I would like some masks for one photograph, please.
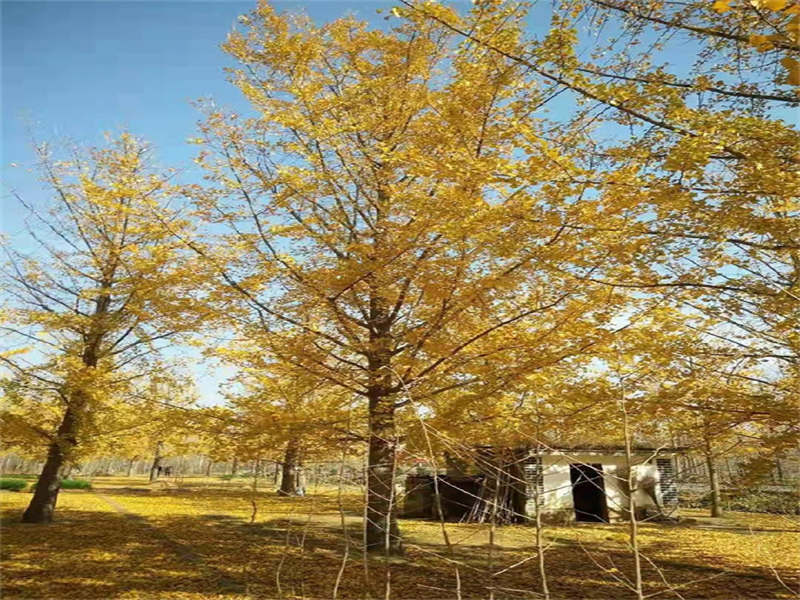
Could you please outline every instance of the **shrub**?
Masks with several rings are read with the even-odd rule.
[[[0,489],[5,490],[20,491],[27,487],[28,482],[22,479],[16,478],[4,478],[0,480]]]
[[[90,490],[92,489],[92,485],[90,481],[81,479],[66,479],[66,478],[61,481],[61,489],[69,489]],[[33,491],[38,483],[38,480],[31,484],[31,491]]]
[[[93,488],[90,481],[79,479],[64,479],[61,483],[61,489],[78,489],[89,490]]]

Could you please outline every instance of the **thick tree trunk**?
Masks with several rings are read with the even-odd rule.
[[[719,476],[716,466],[711,444],[710,440],[707,436],[706,441],[706,451],[705,455],[709,481],[711,505],[711,517],[719,517],[723,516],[723,512]]]
[[[62,480],[62,470],[68,457],[77,444],[76,436],[78,421],[78,414],[80,403],[76,401],[75,406],[68,407],[57,431],[56,439],[49,447],[47,458],[40,476],[30,503],[23,515],[22,521],[26,523],[46,523],[52,521]]]
[[[127,472],[126,476],[129,478],[132,476],[133,464],[134,466],[135,459],[131,459],[128,461]]]
[[[284,459],[282,466],[282,476],[280,488],[278,494],[285,496],[301,496],[305,494],[305,488],[303,478],[303,468],[299,442],[297,439],[291,439],[287,444]]]
[[[395,402],[392,396],[384,394],[373,394],[369,400],[369,422],[370,428],[367,479],[367,508],[366,541],[367,550],[373,552],[383,552],[389,554],[402,554],[402,544],[397,518],[396,499],[394,493],[394,484],[396,453]]]
[[[231,469],[231,475],[236,475],[238,470],[238,459],[235,455],[233,458]]]
[[[159,468],[161,467],[163,447],[163,442],[159,441],[156,445],[154,460],[150,470],[150,477],[149,479],[151,482],[158,478],[159,474]]]
[[[214,462],[211,458],[209,458],[206,469],[206,473],[205,474],[207,478],[211,478],[211,473]]]
[[[396,404],[396,389],[393,385],[393,371],[391,367],[391,359],[393,355],[392,322],[392,311],[382,289],[381,282],[375,277],[368,277],[370,291],[370,352],[366,355],[369,378],[367,388],[369,419],[369,441],[367,475],[367,499],[365,533],[365,544],[367,551],[393,555],[402,554],[403,548],[398,524],[394,484],[396,465],[397,439],[395,418]],[[375,246],[381,248],[383,241],[380,230],[375,235]]]

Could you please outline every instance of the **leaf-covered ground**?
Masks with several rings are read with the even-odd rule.
[[[524,525],[496,529],[493,546],[488,526],[446,524],[452,547],[444,545],[440,523],[411,520],[401,521],[407,548],[403,559],[366,558],[360,551],[362,503],[357,491],[340,495],[336,489],[320,489],[303,499],[278,498],[270,489],[254,493],[235,483],[149,485],[142,479],[109,478],[95,480],[95,491],[63,491],[60,496],[57,522],[49,525],[26,525],[18,522],[30,494],[0,491],[2,514],[2,599],[138,598],[155,599],[256,598],[332,598],[335,590],[339,598],[385,598],[388,574],[390,598],[456,598],[459,592],[463,598],[487,598],[493,587],[495,598],[537,598],[541,588],[535,551],[535,530]],[[796,518],[736,513],[722,519],[705,519],[699,511],[683,511],[688,521],[677,525],[642,524],[639,540],[644,558],[645,595],[658,598],[797,598],[800,531]],[[625,525],[580,525],[547,528],[545,556],[550,590],[554,598],[634,598],[625,581],[633,575]]]

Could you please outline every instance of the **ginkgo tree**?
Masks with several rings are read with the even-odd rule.
[[[29,523],[51,521],[60,487],[62,467],[75,457],[86,437],[99,433],[102,422],[114,421],[115,407],[123,403],[145,405],[158,397],[171,369],[161,351],[166,344],[197,325],[197,271],[184,248],[153,214],[169,221],[172,230],[186,231],[189,223],[171,206],[170,174],[153,168],[147,144],[125,133],[101,148],[75,149],[65,160],[58,160],[46,145],[38,146],[38,166],[48,193],[42,201],[16,196],[22,207],[30,213],[25,240],[14,239],[16,249],[6,248],[6,260],[2,269],[4,304],[0,329],[10,350],[0,356],[7,378],[20,383],[6,386],[12,405],[9,416],[17,414],[12,407],[20,389],[36,390],[36,395],[23,394],[25,401],[46,410],[49,416],[31,424],[49,437],[46,462],[23,520]]]
[[[422,17],[379,32],[350,17],[318,27],[302,16],[281,15],[265,2],[242,20],[244,31],[232,33],[223,48],[241,65],[230,73],[257,116],[227,114],[210,104],[202,128],[200,163],[207,169],[208,185],[187,188],[209,230],[209,237],[184,240],[218,272],[217,301],[231,303],[230,313],[248,324],[247,336],[271,356],[365,399],[369,425],[367,543],[370,550],[400,552],[393,483],[397,457],[396,412],[414,400],[419,403],[483,378],[498,377],[491,365],[503,365],[522,337],[539,340],[527,356],[528,363],[550,339],[559,341],[547,353],[552,361],[592,344],[626,296],[620,291],[588,287],[559,271],[581,267],[607,274],[619,263],[598,245],[587,244],[578,229],[567,229],[560,223],[565,212],[578,222],[597,213],[592,203],[576,203],[580,192],[567,181],[546,186],[555,152],[532,116],[543,91],[527,84],[513,61],[459,40]],[[520,22],[510,18],[502,28],[508,38],[520,37]]]

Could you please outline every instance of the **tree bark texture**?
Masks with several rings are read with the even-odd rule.
[[[389,367],[388,337],[376,336],[375,345],[380,350],[368,358],[371,381],[368,392],[369,406],[369,441],[367,479],[367,508],[365,530],[366,546],[368,551],[394,555],[402,553],[402,544],[397,518],[396,500],[394,490],[397,442],[396,435],[395,413],[396,407],[394,394],[391,388],[391,371]]]
[[[56,438],[49,446],[47,458],[35,489],[33,497],[23,516],[22,521],[26,523],[47,523],[52,521],[62,480],[62,470],[69,456],[77,444],[77,431],[80,407],[80,396],[75,398],[74,405],[68,407],[57,431]]]
[[[278,493],[283,496],[303,496],[305,493],[305,485],[300,445],[298,440],[293,437],[287,444],[282,465],[282,473],[281,484]]]

